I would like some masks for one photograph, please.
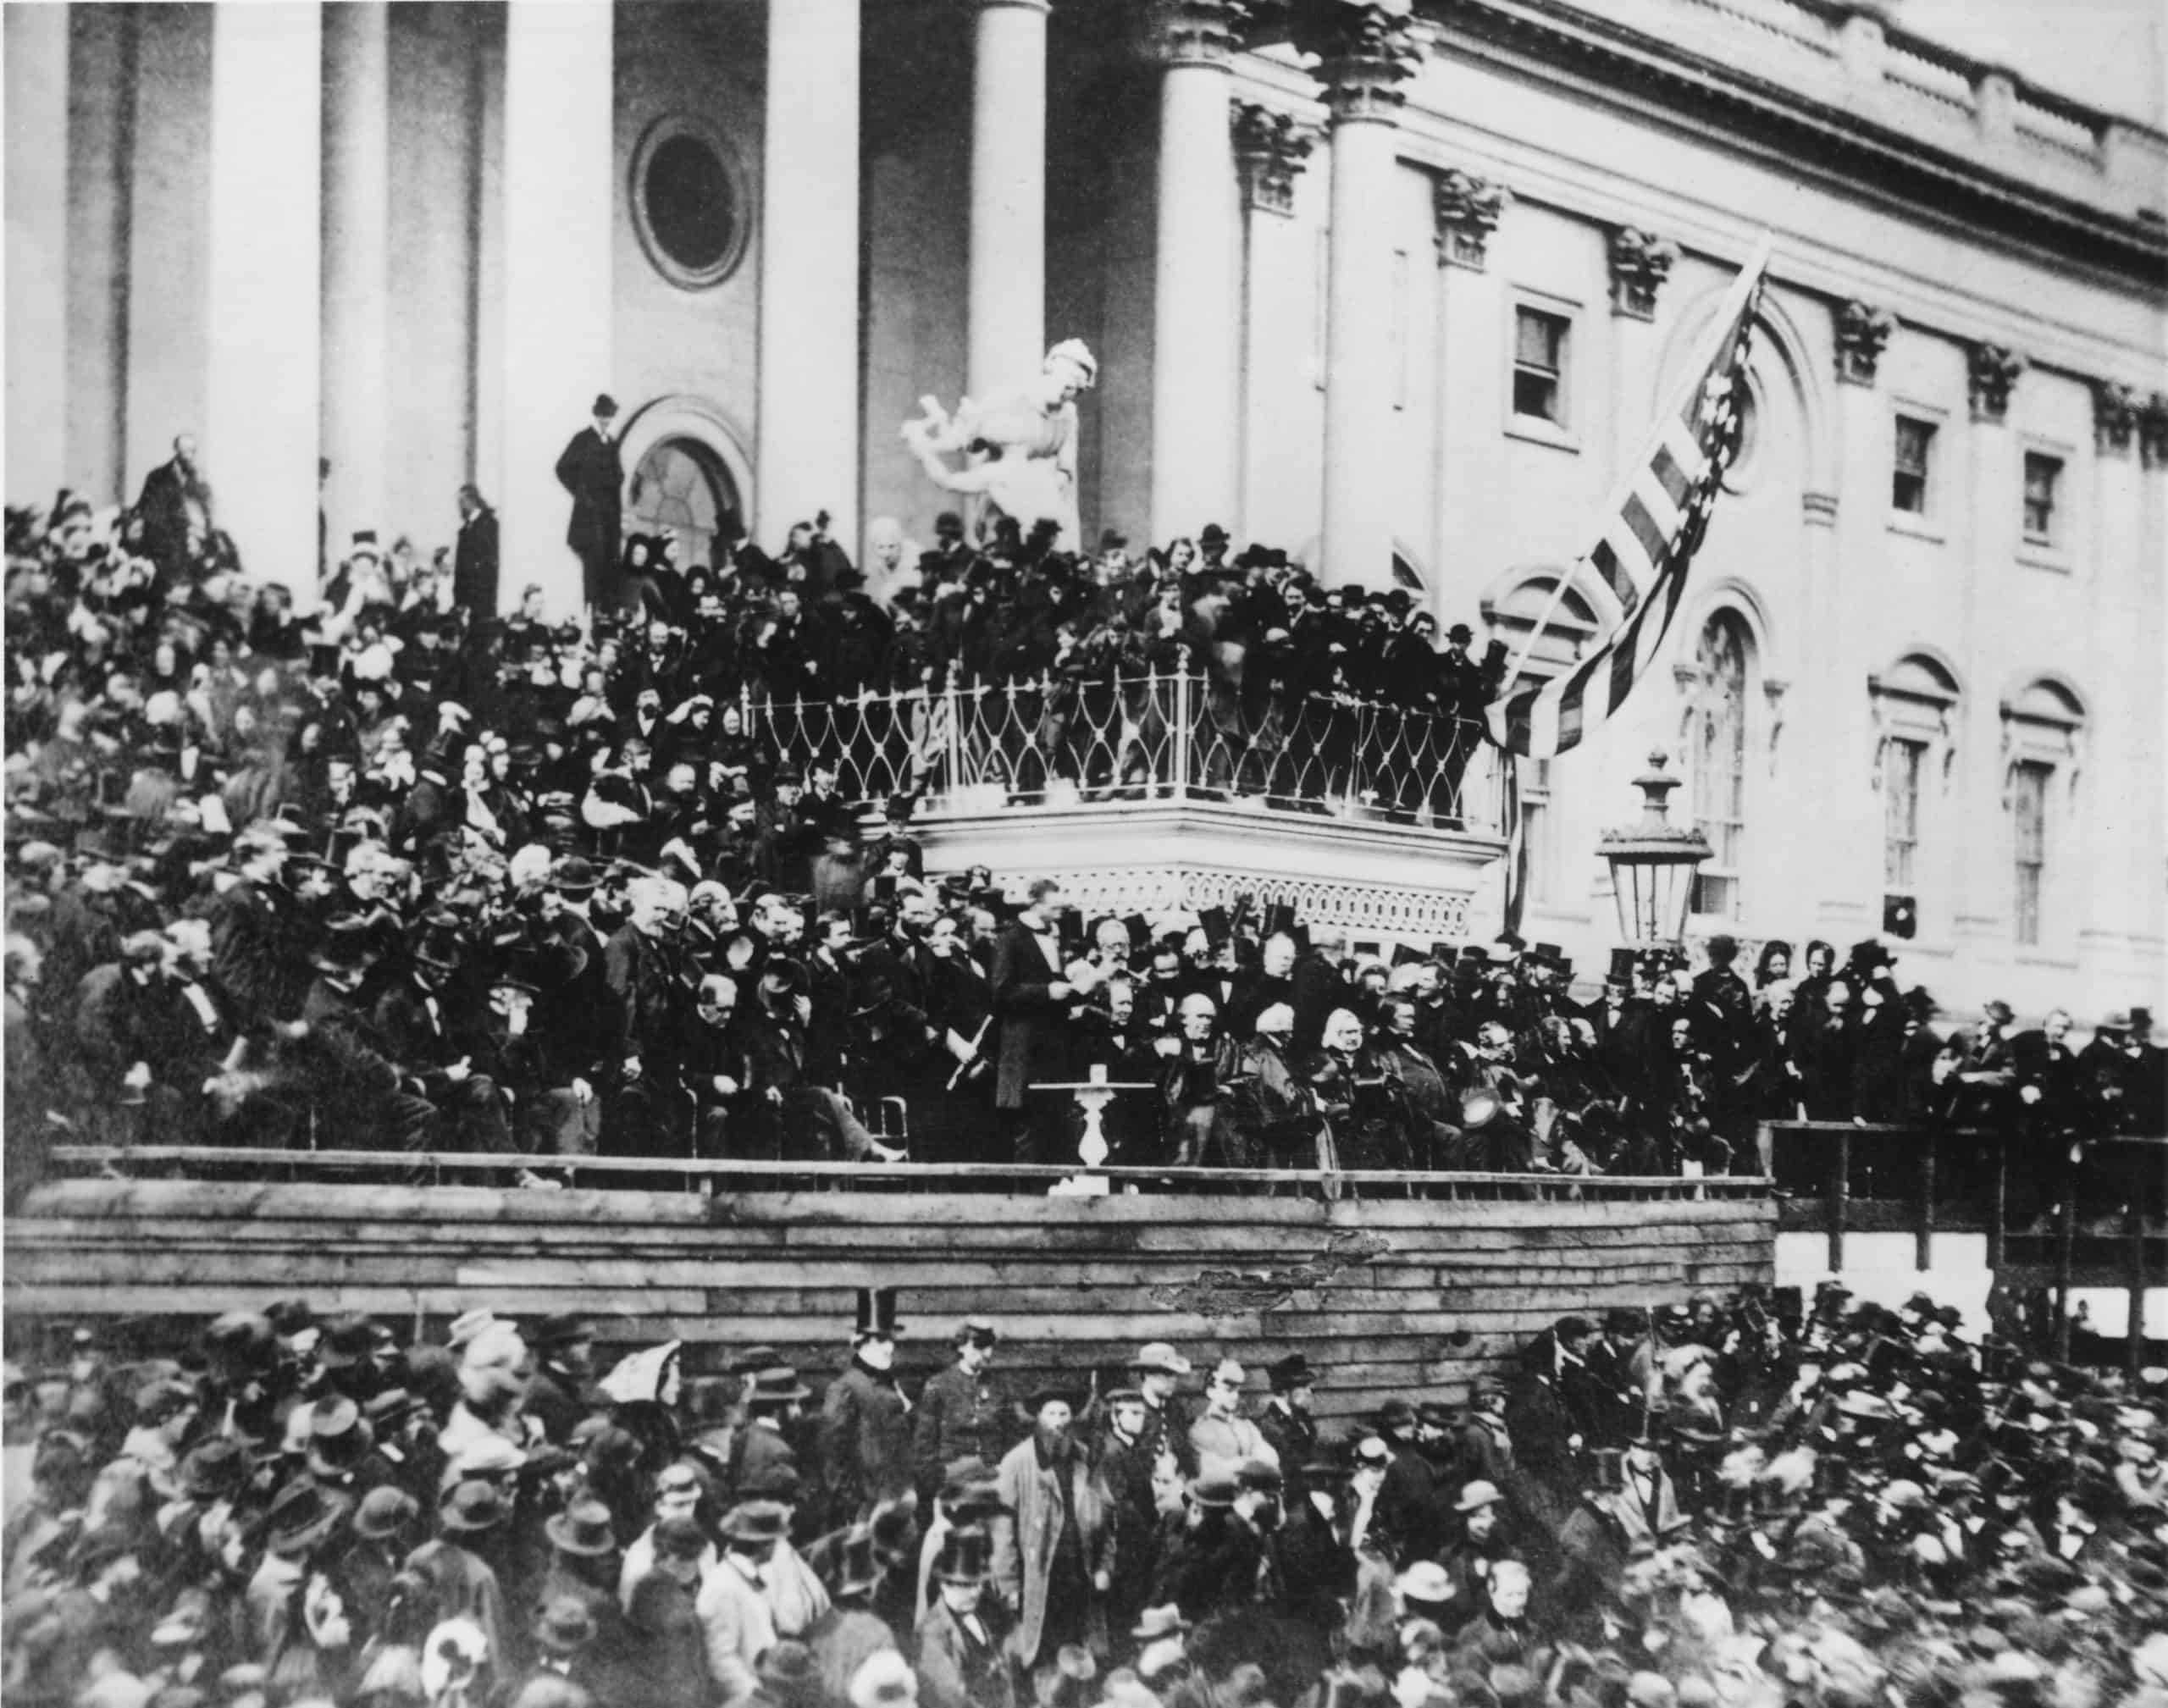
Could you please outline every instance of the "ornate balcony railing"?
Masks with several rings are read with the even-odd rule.
[[[1199,673],[1157,674],[1080,682],[1060,678],[874,693],[831,701],[750,699],[744,707],[749,728],[766,733],[786,763],[835,762],[844,795],[869,802],[905,792],[919,797],[921,817],[1135,800],[1211,800],[1496,837],[1503,821],[1503,757],[1477,719],[1427,714],[1341,696],[1251,698]]]

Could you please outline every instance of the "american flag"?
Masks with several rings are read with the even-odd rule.
[[[1660,652],[1725,473],[1739,449],[1739,402],[1769,256],[1766,236],[1734,282],[1713,324],[1708,357],[1695,368],[1674,405],[1660,415],[1646,448],[1601,513],[1596,543],[1572,568],[1560,590],[1571,587],[1596,611],[1602,640],[1570,671],[1523,689],[1517,682],[1486,711],[1491,737],[1511,754],[1546,758],[1570,749],[1618,708]],[[1522,652],[1524,664],[1549,626],[1548,612]]]

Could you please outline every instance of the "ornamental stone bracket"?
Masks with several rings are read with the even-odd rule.
[[[2138,423],[2138,432],[2143,465],[2149,468],[2168,467],[2168,395],[2156,392],[2149,398],[2140,410]]]
[[[1262,811],[1221,803],[1167,801],[953,815],[922,820],[918,826],[929,876],[987,865],[1017,898],[1031,879],[1055,876],[1087,915],[1170,913],[1230,906],[1247,893],[1258,908],[1288,904],[1304,924],[1380,942],[1460,942],[1474,931],[1474,897],[1484,872],[1505,850],[1501,838],[1365,819]]]
[[[1880,357],[1898,323],[1894,316],[1887,310],[1855,300],[1841,304],[1835,314],[1835,341],[1837,378],[1842,383],[1872,387],[1876,384]]]
[[[1457,266],[1479,272],[1486,270],[1488,244],[1513,196],[1506,185],[1452,168],[1434,180],[1434,235],[1441,265]]]
[[[1658,293],[1679,256],[1679,246],[1670,240],[1636,228],[1623,227],[1612,231],[1608,251],[1612,310],[1615,315],[1647,321],[1654,320]]]
[[[2024,356],[2006,345],[1977,342],[1967,347],[1968,394],[1973,421],[1996,425],[2005,421],[2011,392],[2029,363]]]
[[[1424,55],[1409,0],[1296,0],[1291,18],[1292,42],[1298,50],[1316,56],[1320,62],[1313,73],[1324,86],[1320,96],[1334,124],[1363,122],[1393,123],[1408,99],[1402,85],[1419,71]]]
[[[1247,208],[1286,216],[1292,214],[1296,182],[1322,135],[1319,128],[1291,114],[1251,101],[1231,103],[1230,118],[1235,154]]]
[[[2115,382],[2095,380],[2091,384],[2095,450],[2099,456],[2128,458],[2137,434],[2142,406],[2134,387]]]

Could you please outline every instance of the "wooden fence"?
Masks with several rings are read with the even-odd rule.
[[[1391,1177],[1317,1177],[1252,1178],[1255,1196],[1176,1191],[1055,1197],[948,1180],[944,1190],[902,1190],[891,1171],[848,1191],[814,1173],[795,1190],[650,1191],[341,1183],[336,1177],[247,1180],[76,1178],[38,1186],[8,1224],[5,1297],[11,1335],[61,1319],[145,1318],[144,1337],[230,1309],[302,1296],[319,1310],[357,1309],[422,1333],[478,1304],[515,1317],[575,1309],[595,1318],[606,1349],[682,1338],[692,1371],[720,1368],[732,1347],[773,1345],[817,1379],[840,1363],[858,1286],[899,1287],[910,1373],[930,1372],[965,1313],[991,1316],[1003,1335],[1002,1366],[1013,1380],[1098,1368],[1109,1379],[1142,1341],[1168,1339],[1200,1362],[1228,1351],[1253,1366],[1295,1350],[1330,1373],[1318,1396],[1324,1416],[1352,1417],[1392,1394],[1456,1397],[1563,1313],[1675,1301],[1773,1279],[1775,1211],[1758,1181],[1562,1183],[1463,1176],[1458,1197],[1413,1198]],[[279,1172],[314,1175],[306,1158]]]

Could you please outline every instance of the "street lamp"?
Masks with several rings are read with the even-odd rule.
[[[1712,851],[1698,828],[1673,826],[1667,819],[1667,796],[1682,781],[1663,770],[1667,756],[1660,751],[1650,755],[1651,770],[1634,781],[1644,797],[1644,815],[1637,825],[1602,833],[1598,851],[1611,866],[1620,936],[1624,945],[1641,953],[1679,947],[1696,870]]]

